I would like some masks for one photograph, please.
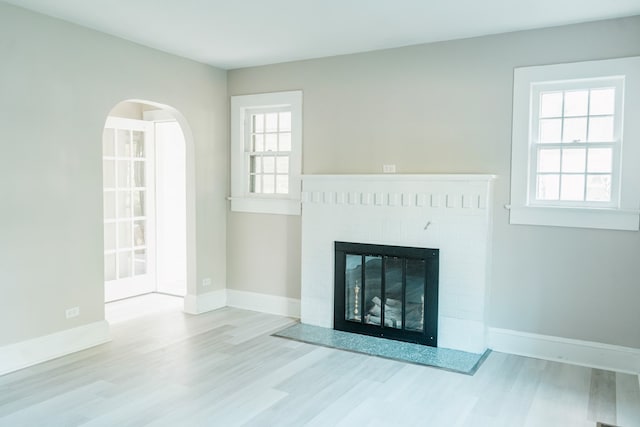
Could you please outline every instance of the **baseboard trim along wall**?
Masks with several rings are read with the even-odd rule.
[[[296,299],[257,293],[227,289],[227,305],[231,307],[290,317],[300,318],[300,300]]]
[[[541,335],[505,329],[489,328],[489,346],[492,350],[519,355],[607,370],[638,375],[640,371],[640,349],[552,336]]]
[[[74,328],[55,333],[0,347],[0,375],[15,371],[50,360],[105,343],[110,341],[109,326],[107,321],[103,320]]]
[[[190,314],[196,315],[221,308],[227,305],[227,289],[221,289],[214,291],[197,295],[187,294],[184,299],[184,312]]]
[[[184,305],[184,312],[190,314],[199,314],[218,309],[226,306],[265,313],[285,316],[289,317],[300,318],[300,299],[295,299],[265,294],[227,289],[223,289],[199,295],[189,294],[185,296]]]

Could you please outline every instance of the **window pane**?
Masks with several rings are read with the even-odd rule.
[[[558,200],[559,196],[559,175],[539,175],[537,184],[537,200]]]
[[[254,134],[253,137],[253,144],[252,151],[257,152],[263,152],[264,150],[264,135],[262,134]]]
[[[538,153],[538,172],[560,172],[560,149],[541,149]]]
[[[586,149],[562,149],[562,173],[573,172],[585,172]]]
[[[103,187],[108,188],[115,188],[116,184],[115,173],[115,160],[103,160]]]
[[[291,151],[291,134],[289,133],[283,133],[279,134],[279,151]]]
[[[587,175],[587,201],[598,201],[607,202],[611,201],[611,175]]]
[[[144,249],[140,249],[135,251],[135,256],[134,260],[135,264],[135,267],[134,271],[135,275],[141,275],[146,274],[146,250]]]
[[[118,249],[128,249],[133,247],[132,226],[132,221],[123,221],[117,223],[118,235]]]
[[[584,175],[562,175],[561,190],[561,200],[568,201],[580,201],[584,200],[584,190],[585,180]]]
[[[134,216],[138,217],[145,216],[146,209],[145,208],[145,191],[133,191],[132,195],[133,197],[133,212]]]
[[[266,135],[265,144],[265,151],[277,151],[277,134],[268,134]]]
[[[250,178],[250,187],[249,191],[253,193],[257,193],[258,194],[262,192],[261,179],[261,175],[251,175]]]
[[[119,253],[118,258],[119,263],[118,268],[119,271],[118,278],[125,278],[131,276],[132,262],[132,252],[128,251],[127,252]]]
[[[275,171],[275,157],[263,157],[263,169],[264,173],[274,173]]]
[[[254,174],[257,173],[261,173],[261,157],[257,156],[251,156],[250,159],[250,173]]]
[[[117,199],[118,205],[117,209],[119,218],[127,218],[132,216],[131,201],[131,193],[128,191],[119,191],[117,194]]]
[[[291,112],[283,112],[279,114],[279,130],[280,132],[287,131],[291,131]]]
[[[615,88],[607,88],[605,89],[597,89],[591,90],[590,103],[590,115],[599,115],[614,114],[615,104]]]
[[[144,150],[144,133],[140,131],[132,131],[133,154],[134,157],[141,158],[145,157]]]
[[[278,114],[276,113],[270,113],[265,115],[266,117],[266,126],[265,128],[266,132],[276,132],[278,129]]]
[[[118,186],[122,188],[127,188],[131,186],[131,162],[127,160],[118,161]]]
[[[588,90],[580,90],[578,91],[569,91],[565,92],[564,107],[564,116],[583,116],[587,115],[588,99]]]
[[[116,250],[116,223],[108,223],[104,225],[104,251]]]
[[[264,132],[264,115],[262,114],[254,114],[253,117],[252,124],[254,133],[255,132],[260,133]]]
[[[130,141],[130,130],[117,130],[117,141],[116,145],[117,147],[117,156],[122,157],[130,157],[131,155],[130,146],[131,148]]]
[[[114,219],[116,214],[116,208],[115,201],[116,193],[113,191],[104,192],[103,199],[103,214],[105,219]]]
[[[115,156],[115,149],[114,142],[115,144],[114,135],[114,129],[104,129],[103,134],[103,156],[108,157]]]
[[[540,132],[539,139],[541,143],[552,143],[561,141],[561,135],[562,119],[544,119],[540,121]]]
[[[143,220],[139,220],[134,222],[134,240],[135,246],[145,246],[146,244],[145,229],[145,222],[147,222]]]
[[[134,177],[133,178],[133,187],[145,187],[145,161],[134,161],[133,164]]]
[[[116,280],[116,254],[109,254],[105,255],[104,262],[105,263],[104,268],[104,280],[107,281]]]
[[[278,156],[276,160],[276,169],[277,173],[282,174],[287,174],[289,171],[289,158],[284,156]]]
[[[262,179],[263,181],[263,193],[266,194],[273,194],[275,191],[275,184],[274,180],[275,176],[273,175],[263,175]]]
[[[587,168],[588,172],[601,172],[608,173],[612,171],[612,149],[608,148],[595,148],[593,149],[589,149],[588,154],[588,164]]]
[[[591,117],[589,123],[589,142],[609,142],[614,140],[614,119],[612,115],[608,117]]]
[[[289,176],[287,175],[276,175],[276,192],[279,194],[288,194],[289,186]]]
[[[571,118],[569,119],[565,119],[564,124],[563,138],[562,142],[582,142],[586,141],[587,119],[585,118]]]
[[[549,117],[562,117],[562,112],[563,92],[547,92],[541,94],[540,105],[540,118]]]

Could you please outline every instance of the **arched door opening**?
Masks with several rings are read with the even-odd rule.
[[[194,254],[193,241],[187,234],[189,218],[194,216],[189,208],[188,185],[187,161],[188,141],[191,135],[184,119],[174,108],[147,101],[132,100],[119,103],[111,111],[106,121],[103,136],[104,251],[105,303],[150,294],[164,294],[182,298],[187,294],[188,278],[194,273],[188,260]],[[176,299],[146,298],[148,309],[176,307]],[[139,303],[119,305],[119,310],[128,306],[136,313],[144,312]],[[115,318],[132,317],[123,313],[117,313]]]

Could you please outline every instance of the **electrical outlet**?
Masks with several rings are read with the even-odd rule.
[[[387,164],[383,165],[383,173],[396,173],[396,165],[394,164]]]
[[[202,281],[202,285],[203,287],[207,287],[212,285],[212,281],[211,278],[204,278]]]
[[[67,319],[73,318],[79,316],[80,311],[79,308],[80,307],[74,307],[66,310],[65,314]]]

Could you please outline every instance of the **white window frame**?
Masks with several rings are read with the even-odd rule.
[[[511,189],[510,224],[540,225],[639,231],[640,225],[640,141],[640,57],[516,68],[514,72],[514,86]],[[537,159],[535,153],[535,144],[538,124],[537,119],[538,97],[541,90],[552,87],[559,90],[568,90],[578,87],[588,88],[595,80],[609,79],[620,82],[619,89],[622,97],[619,105],[616,100],[616,108],[623,107],[619,118],[616,110],[616,120],[620,120],[621,133],[616,135],[612,175],[612,199],[610,203],[594,202],[543,202],[535,200],[535,183]]]
[[[262,94],[235,96],[231,97],[231,211],[243,212],[294,215],[301,215],[301,203],[302,133],[302,91],[288,91]],[[249,170],[250,132],[247,124],[252,111],[259,110],[263,111],[271,109],[275,110],[287,108],[291,110],[291,153],[289,159],[289,194],[257,194],[249,192]]]

